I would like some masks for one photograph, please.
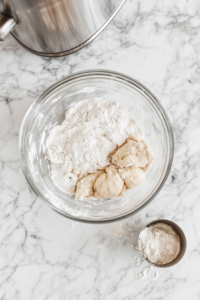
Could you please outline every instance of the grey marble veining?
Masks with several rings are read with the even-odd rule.
[[[199,273],[200,259],[200,123],[200,2],[196,0],[149,0],[128,0],[117,16],[102,34],[91,44],[77,53],[66,57],[50,59],[35,56],[27,52],[11,37],[0,45],[0,299],[5,300],[57,299],[82,300],[114,300],[152,299],[173,300],[177,299],[192,300],[200,299]],[[29,106],[47,87],[63,77],[75,72],[95,68],[111,69],[131,76],[146,85],[158,98],[166,110],[173,126],[175,142],[175,154],[172,169],[165,186],[153,202],[138,214],[121,222],[124,233],[120,238],[115,234],[118,223],[103,225],[88,225],[71,222],[50,209],[31,191],[21,171],[18,153],[18,135],[21,122]],[[147,222],[158,218],[166,218],[177,222],[185,232],[188,243],[186,255],[180,263],[172,268],[159,270],[159,277],[156,281],[149,276],[143,279],[135,279],[135,275],[145,269],[149,265],[144,261],[135,259],[140,255],[131,248],[136,242],[139,231]]]

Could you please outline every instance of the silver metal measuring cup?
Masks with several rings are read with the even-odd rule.
[[[140,248],[140,244],[139,242],[140,236],[139,234],[138,241],[138,246],[136,250],[140,252],[143,258],[150,264],[154,266],[154,267],[165,268],[173,266],[179,262],[185,254],[187,243],[185,235],[181,228],[175,223],[171,221],[164,219],[158,219],[160,220],[155,220],[149,223],[141,230],[140,235],[145,228],[158,223],[164,223],[171,226],[176,232],[178,235],[180,239],[181,243],[181,248],[180,252],[176,258],[176,259],[169,263],[164,265],[157,265],[150,262],[144,257]]]

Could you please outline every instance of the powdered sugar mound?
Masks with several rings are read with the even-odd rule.
[[[108,157],[109,153],[115,149],[117,145],[121,145],[130,135],[136,135],[141,137],[143,133],[136,122],[130,116],[126,108],[122,107],[117,101],[109,101],[98,98],[94,99],[81,101],[74,106],[69,108],[66,112],[65,119],[62,124],[54,127],[50,132],[46,142],[46,150],[47,158],[52,162],[52,176],[55,183],[61,190],[70,194],[74,194],[75,186],[78,179],[84,175],[95,172],[100,169],[110,164]]]

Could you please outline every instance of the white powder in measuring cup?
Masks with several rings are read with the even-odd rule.
[[[181,248],[181,244],[180,239],[175,230],[169,225],[162,223],[158,223],[145,228],[140,234],[139,239],[139,246],[141,250],[143,255],[148,261],[157,265],[162,265],[167,264],[173,261],[177,257],[179,253]]]

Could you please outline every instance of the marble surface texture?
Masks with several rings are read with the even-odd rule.
[[[25,51],[11,36],[0,44],[0,300],[45,300],[69,300],[115,300],[152,299],[173,300],[177,299],[192,300],[200,299],[200,166],[200,24],[200,0],[127,0],[121,11],[99,37],[84,49],[70,56],[59,58],[42,58]],[[30,189],[24,177],[19,163],[18,144],[18,135],[21,122],[29,106],[47,87],[63,77],[75,72],[94,68],[115,70],[131,76],[146,85],[158,98],[166,110],[173,126],[175,142],[175,154],[172,168],[165,186],[153,202],[139,213],[119,223],[100,225],[89,225],[73,222],[59,215],[42,202]],[[159,218],[166,218],[177,222],[186,234],[188,245],[184,259],[176,266],[166,269],[148,269],[148,263],[139,258],[139,254],[133,250],[132,245],[136,241],[139,230],[150,221]]]

